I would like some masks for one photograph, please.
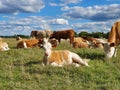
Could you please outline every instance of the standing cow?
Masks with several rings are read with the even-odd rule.
[[[57,31],[52,32],[54,33],[52,34],[51,35],[50,39],[53,38],[57,39],[59,42],[60,44],[61,39],[68,39],[69,37],[70,41],[70,44],[72,44],[74,40],[74,30],[72,29],[69,30]]]
[[[49,38],[50,36],[53,32],[54,31],[48,30],[40,30],[36,31],[38,30],[35,30],[31,31],[31,32],[30,36],[37,39],[45,38]]]
[[[111,58],[114,56],[116,57],[117,48],[116,48],[119,44],[120,46],[120,21],[116,22],[113,24],[113,25],[109,34],[108,41],[107,43],[104,43],[104,49],[106,56],[106,57]]]

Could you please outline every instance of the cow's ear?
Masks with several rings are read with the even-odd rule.
[[[110,46],[113,47],[115,46],[115,43],[111,43]]]

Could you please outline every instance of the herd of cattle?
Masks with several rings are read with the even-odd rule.
[[[19,48],[28,48],[39,47],[43,42],[43,38],[49,38],[49,41],[52,45],[52,47],[57,47],[58,45],[61,41],[61,39],[69,39],[71,45],[75,48],[102,48],[105,52],[106,56],[110,58],[114,56],[116,56],[117,49],[116,48],[120,43],[120,21],[114,23],[109,34],[108,40],[107,41],[100,39],[86,36],[84,37],[74,37],[74,30],[72,29],[59,31],[43,30],[38,30],[40,31],[36,30],[32,31],[30,35],[32,37],[29,39],[23,39],[19,37],[16,38],[16,39],[18,42],[16,47]],[[0,51],[10,50],[9,49],[7,42],[5,42],[1,37],[0,39]]]

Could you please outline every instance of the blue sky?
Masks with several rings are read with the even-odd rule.
[[[14,35],[19,34],[30,35],[30,32],[33,30],[42,30],[49,29],[55,31],[60,30],[71,29],[71,28],[75,30],[75,32],[80,33],[81,31],[94,32],[109,32],[112,26],[112,24],[120,19],[120,0],[0,0],[0,36],[9,35]]]

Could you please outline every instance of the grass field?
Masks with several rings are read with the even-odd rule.
[[[43,54],[43,50],[39,48],[25,49],[16,49],[16,45],[17,41],[16,42],[14,38],[9,39],[9,38],[4,40],[8,43],[11,50],[3,52],[0,52],[0,90],[120,90],[120,51],[119,47],[118,50],[117,57],[115,58],[110,59],[110,60],[104,57],[104,53],[103,50],[99,49],[76,49],[72,48],[70,44],[66,41],[59,44],[59,45],[55,50],[67,49],[74,52],[78,53],[82,58],[86,58],[91,59],[89,63],[90,67],[79,67],[77,68],[73,66],[57,67],[47,66],[43,66],[41,65]]]

